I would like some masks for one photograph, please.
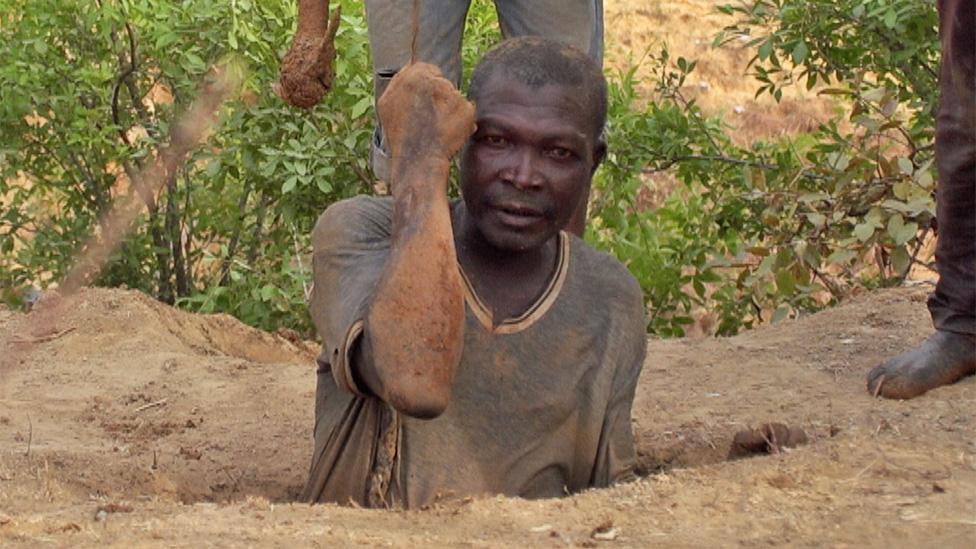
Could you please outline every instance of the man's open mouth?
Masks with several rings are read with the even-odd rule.
[[[540,217],[543,215],[541,211],[535,208],[526,205],[515,203],[498,204],[495,208],[501,211],[512,215],[528,217]]]
[[[543,210],[521,203],[505,202],[507,203],[494,204],[493,208],[504,225],[517,228],[524,228],[539,222],[544,218]]]

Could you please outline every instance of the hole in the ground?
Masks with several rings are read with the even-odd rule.
[[[298,448],[279,453],[274,449],[212,443],[201,452],[187,450],[171,437],[170,441],[155,450],[147,446],[75,451],[35,450],[30,458],[18,452],[7,466],[24,471],[31,471],[35,481],[47,489],[56,486],[85,498],[92,496],[130,500],[167,499],[189,504],[200,503],[229,503],[257,497],[276,503],[297,502],[305,481],[307,455]],[[678,430],[644,431],[637,433],[637,474],[642,477],[663,473],[675,468],[692,468],[726,461],[738,430],[732,427],[719,431],[713,426],[692,426]]]
[[[639,476],[646,476],[667,471],[674,468],[690,468],[726,461],[733,433],[717,435],[698,429],[684,429],[676,431],[663,431],[659,432],[645,431],[637,435],[637,462],[636,471]]]
[[[776,453],[783,447],[795,447],[809,442],[803,429],[775,422],[760,425],[755,429],[730,429],[720,432],[700,426],[694,426],[673,431],[643,431],[637,437],[637,462],[636,471],[639,476],[647,476],[664,472],[674,468],[694,468],[740,458]]]

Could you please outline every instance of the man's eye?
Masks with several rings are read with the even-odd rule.
[[[571,150],[560,147],[555,147],[550,149],[548,154],[551,157],[558,160],[563,160],[571,158],[573,154]]]
[[[508,141],[504,138],[499,136],[487,135],[482,138],[482,141],[489,146],[497,147],[501,147],[507,145]]]

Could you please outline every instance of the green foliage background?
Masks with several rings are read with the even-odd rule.
[[[335,89],[310,113],[287,106],[270,91],[295,26],[294,0],[188,0],[166,3],[143,0],[0,0],[0,289],[6,302],[18,303],[26,287],[57,282],[113,200],[130,191],[118,182],[120,173],[136,173],[165,142],[171,122],[192,101],[213,63],[233,63],[246,71],[243,93],[225,106],[211,139],[147,206],[147,211],[96,283],[132,287],[194,311],[229,313],[264,329],[286,327],[309,332],[305,298],[310,280],[308,235],[319,212],[336,199],[373,191],[366,155],[372,128],[372,85],[362,4],[344,0]],[[751,66],[759,93],[779,98],[784,86],[801,84],[834,96],[844,114],[808,134],[744,147],[733,144],[727,123],[705,116],[680,90],[696,62],[669,56],[666,47],[645,59],[655,74],[657,92],[652,102],[636,94],[635,68],[610,76],[609,160],[597,175],[587,239],[623,260],[642,284],[648,305],[649,331],[666,336],[681,335],[697,310],[714,311],[717,334],[730,334],[760,322],[794,316],[843,298],[854,286],[898,283],[915,259],[933,216],[932,119],[937,58],[935,6],[933,0],[748,0],[723,7],[731,22],[717,43],[744,36],[756,53]],[[491,3],[483,0],[471,6],[463,54],[467,69],[499,37]],[[659,209],[642,209],[635,199],[648,173],[671,171],[682,184]],[[172,104],[143,100],[162,86],[174,96]]]

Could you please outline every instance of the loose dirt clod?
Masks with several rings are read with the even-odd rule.
[[[202,457],[202,453],[199,449],[193,448],[189,448],[181,446],[179,451],[179,455],[185,459],[190,460],[200,460]]]
[[[808,437],[802,429],[795,427],[790,427],[782,423],[766,423],[755,429],[750,429],[739,431],[734,436],[728,456],[730,460],[762,454],[771,454],[780,453],[783,448],[791,448],[808,442]]]

